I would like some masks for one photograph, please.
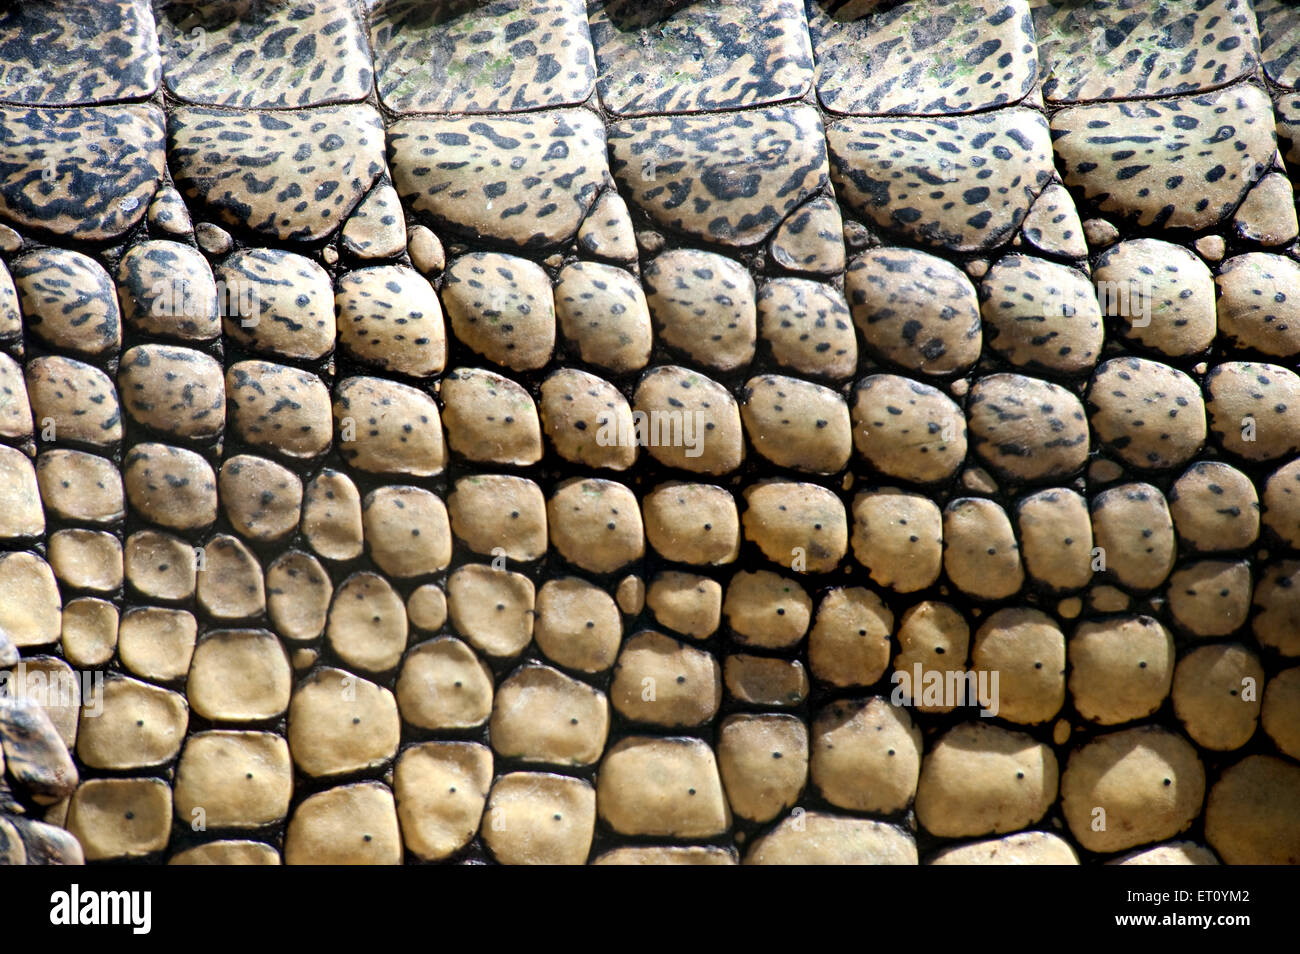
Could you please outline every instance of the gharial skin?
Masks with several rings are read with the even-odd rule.
[[[1282,0],[725,0],[32,0],[0,5],[0,714],[0,863],[1300,864],[1300,310],[1300,234],[1286,165],[1300,160],[1300,9]]]

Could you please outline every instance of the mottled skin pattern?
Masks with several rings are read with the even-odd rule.
[[[728,258],[694,250],[674,250],[665,253],[646,265],[643,271],[642,282],[659,340],[689,355],[694,362],[725,371],[746,365],[753,358],[756,318],[754,283],[748,272]]]
[[[163,117],[158,109],[148,104],[55,110],[0,107],[0,216],[16,225],[77,240],[96,241],[118,237],[140,221],[164,173]]]
[[[1300,859],[1297,750],[1259,712],[1248,749],[1203,752],[1208,806],[1244,761],[1270,759],[1290,772],[1219,812],[1166,831],[1142,827],[1159,809],[1161,775],[1111,816],[1131,841],[1099,849],[1064,792],[1069,760],[1110,728],[1066,685],[1066,633],[1140,612],[1188,638],[1227,637],[1256,652],[1265,696],[1300,656],[1296,517],[1265,488],[1298,486],[1300,321],[1292,183],[1274,154],[1274,118],[1291,166],[1300,160],[1300,4],[1269,0],[0,0],[0,403],[0,637],[0,668],[39,654],[160,684],[183,718],[166,757],[148,753],[158,729],[129,720],[116,752],[95,740],[109,720],[80,722],[80,764],[115,773],[77,790],[66,822],[94,860],[367,861],[676,860],[1105,862],[1132,848],[1196,854]],[[1003,670],[1002,737],[1057,756],[1037,772],[981,771],[985,743],[964,747],[949,812],[927,812],[923,765],[942,765],[940,736],[975,712],[888,707],[917,737],[907,752],[860,715],[899,647],[940,667]],[[65,821],[67,711],[4,740],[11,771],[0,783],[0,861],[80,856],[71,835],[26,820]],[[608,417],[630,424],[634,410],[702,417],[700,457],[668,438],[610,447],[596,433]],[[224,723],[277,748],[280,764],[251,765],[291,796],[264,812],[243,769],[255,747],[203,764],[206,730]],[[997,608],[1055,633],[1050,657],[1023,643],[994,660]],[[1015,823],[943,829],[972,805],[998,812],[1033,787],[1043,802]],[[328,685],[361,671],[366,698],[392,693],[378,734],[373,703],[345,717]],[[1154,281],[1150,328],[1094,291]],[[1192,737],[1176,684],[1139,721]],[[1041,713],[1028,719],[1013,672],[1047,660]],[[955,624],[907,639],[909,614],[942,603]],[[633,771],[617,761],[646,726],[693,736],[646,745]],[[1200,634],[1178,604],[1211,617],[1239,604],[1233,629]],[[899,784],[890,809],[860,800],[862,779]],[[1092,569],[1093,516],[1111,536],[1110,568]],[[190,645],[168,652],[164,613],[188,620]],[[276,708],[239,698],[273,672]],[[1039,573],[1034,551],[1078,567],[1078,574]],[[434,754],[453,736],[472,772]],[[658,700],[643,697],[637,670],[660,675]],[[1169,767],[1169,786],[1187,797],[1193,773]],[[210,832],[186,825],[193,804],[207,804]],[[259,324],[240,323],[242,292],[253,292]],[[528,784],[523,771],[546,772],[569,792]],[[1200,570],[1232,566],[1231,595]],[[1178,497],[1180,471],[1212,484]]]
[[[518,371],[535,370],[544,366],[550,359],[555,337],[555,318],[552,294],[546,274],[530,261],[496,253],[476,253],[458,258],[447,270],[443,294],[449,325],[461,342],[494,363]]]
[[[1293,4],[1286,0],[1251,0],[1258,28],[1261,60],[1267,76],[1274,82],[1289,89],[1294,89],[1300,81],[1300,19]]]
[[[34,418],[43,422],[49,417],[54,422],[53,439],[56,444],[74,446],[86,445],[94,448],[112,448],[121,442],[123,430],[121,411],[116,390],[111,379],[101,370],[83,362],[59,356],[33,358],[25,367],[25,377]]]
[[[0,101],[41,106],[96,104],[146,97],[156,90],[160,72],[157,40],[148,0],[25,0],[0,5]],[[85,49],[92,44],[96,54],[88,59]]]
[[[158,432],[165,438],[185,440],[211,438],[220,434],[225,425],[225,394],[221,365],[209,356],[192,349],[161,345],[141,345],[124,353],[118,372],[118,386],[126,411],[136,421]]]
[[[265,361],[244,361],[230,367],[226,376],[229,424],[241,438],[251,444],[269,448],[288,458],[311,458],[323,453],[330,447],[332,436],[329,393],[318,376],[301,370]]]
[[[183,236],[192,232],[192,222],[183,200],[173,188],[167,187],[158,191],[149,207],[148,218],[150,225],[165,235],[174,236]]]
[[[1272,359],[1294,359],[1300,352],[1300,314],[1295,310],[1300,302],[1300,266],[1290,258],[1264,253],[1254,252],[1234,257],[1224,264],[1216,279],[1219,294],[1218,331],[1241,350],[1256,350]]]
[[[22,319],[18,306],[17,292],[7,269],[0,267],[0,340],[12,339],[22,335]]]
[[[580,103],[590,95],[595,79],[595,67],[587,36],[587,21],[583,0],[493,0],[484,4],[475,0],[379,0],[371,16],[370,33],[379,72],[379,95],[386,106],[398,112],[452,112],[475,113],[527,110]]]
[[[843,224],[839,208],[830,198],[816,197],[790,215],[776,231],[771,244],[772,259],[781,267],[794,271],[831,275],[840,272],[844,266]]]
[[[551,446],[564,460],[593,467],[624,471],[635,462],[639,447],[614,444],[605,447],[591,438],[601,427],[631,424],[630,408],[622,394],[609,382],[595,375],[573,368],[560,368],[545,380],[540,389],[540,414],[543,427]]]
[[[394,373],[424,376],[441,371],[445,361],[446,346],[441,305],[431,286],[415,270],[402,266],[379,266],[351,272],[338,280],[336,298],[339,343],[359,360]]]
[[[215,277],[224,284],[225,294],[219,304],[225,318],[224,326],[227,336],[256,350],[294,358],[317,359],[328,353],[334,344],[335,334],[329,276],[319,264],[303,256],[275,249],[249,249],[233,253],[214,270]]]
[[[868,219],[911,240],[957,251],[973,251],[995,247],[1007,241],[1023,221],[1032,202],[1052,176],[1052,152],[1046,123],[1036,111],[1009,109],[970,116],[938,120],[908,119],[845,119],[828,128],[832,175],[842,200]]]
[[[264,458],[247,454],[225,460],[218,477],[219,497],[234,528],[243,536],[258,542],[280,538],[293,530],[300,517],[303,490],[300,479],[291,471]]]
[[[1059,184],[1053,184],[1041,193],[1024,222],[1023,233],[1026,241],[1041,251],[1051,255],[1075,259],[1086,257],[1088,250],[1077,209],[1067,190]]]
[[[1085,274],[1077,269],[1031,256],[1010,254],[993,264],[980,287],[984,338],[990,349],[1016,368],[1032,370],[1035,375],[1051,377],[1089,372],[1096,362],[1104,339],[1102,319],[1095,293]]]
[[[622,269],[597,263],[580,262],[564,267],[554,290],[554,300],[563,333],[575,346],[583,361],[620,373],[641,369],[648,361],[652,344],[651,322],[643,290],[636,278]]]
[[[1154,361],[1129,357],[1110,360],[1099,366],[1089,384],[1087,400],[1092,426],[1098,441],[1131,466],[1141,469],[1166,469],[1184,464],[1199,448],[1206,436],[1204,406],[1197,384],[1186,374]]]
[[[352,255],[367,258],[385,258],[399,255],[405,247],[404,215],[396,192],[387,182],[377,185],[358,206],[343,229],[342,238],[344,248]]]
[[[850,314],[842,296],[833,293],[820,283],[808,279],[782,278],[764,284],[759,290],[757,300],[761,336],[770,346],[773,359],[779,364],[803,374],[837,379],[851,376],[857,368],[858,352]]]
[[[77,786],[78,772],[56,731],[41,707],[32,701],[0,698],[0,735],[3,739],[5,761],[9,773],[23,786],[36,794],[58,798],[68,795]]]
[[[1231,213],[1250,187],[1271,163],[1277,144],[1267,95],[1256,86],[1242,85],[1213,94],[1159,101],[1132,102],[1110,106],[1080,106],[1058,111],[1052,118],[1053,142],[1066,185],[1077,186],[1104,212],[1115,214],[1140,226],[1199,229],[1213,226]]]
[[[486,369],[458,368],[444,374],[442,392],[442,417],[449,447],[470,460],[500,464],[528,465],[540,459],[542,452],[539,418],[533,400],[525,389],[511,379]]]
[[[441,473],[445,464],[443,429],[436,403],[426,392],[385,379],[370,377],[352,377],[338,383],[334,396],[334,414],[341,431],[347,420],[355,421],[356,441],[341,443],[340,450],[345,461],[362,471],[423,477]],[[527,395],[512,382],[507,382],[512,387]]]
[[[1300,96],[1283,96],[1274,101],[1274,109],[1276,121],[1275,130],[1285,160],[1290,163],[1300,162]]]
[[[870,18],[843,21],[829,12],[825,0],[809,0],[808,25],[817,54],[817,94],[823,105],[833,112],[856,115],[961,113],[1019,102],[1035,84],[1038,61],[1031,14],[1025,0],[932,0],[926,3],[901,5]]]
[[[1213,341],[1216,331],[1215,294],[1213,278],[1206,264],[1185,248],[1154,239],[1138,239],[1112,246],[1094,261],[1093,278],[1097,285],[1108,290],[1099,302],[1108,321],[1108,332],[1118,335],[1141,349],[1150,349],[1158,355],[1177,359],[1205,351]],[[1152,281],[1146,296],[1152,321],[1140,328],[1122,319],[1125,308],[1121,296],[1108,291],[1121,288],[1135,276]]]
[[[27,254],[13,262],[11,268],[27,327],[34,328],[39,336],[57,347],[93,354],[116,350],[121,340],[120,315],[115,289],[109,276],[95,260],[80,253],[61,249],[44,249]]]
[[[632,200],[663,225],[706,240],[736,246],[749,245],[767,237],[795,207],[827,185],[826,153],[820,119],[815,111],[806,107],[772,107],[756,111],[710,116],[686,116],[628,120],[612,125],[608,132],[612,173]]]
[[[405,118],[389,128],[389,150],[394,183],[400,196],[414,209],[458,231],[525,248],[542,248],[571,238],[609,178],[605,157],[604,130],[596,115],[586,110],[571,109],[497,118],[491,121],[472,117],[439,119]]]
[[[1151,2],[1147,0],[1099,0],[1085,4],[1061,0],[1048,0],[1033,9],[1045,77],[1043,92],[1048,101],[1070,102],[1152,96],[1202,91],[1222,86],[1249,73],[1258,62],[1259,52],[1251,11],[1245,0],[1197,0],[1193,3]]]
[[[801,5],[797,0],[757,0],[753,2],[665,3],[661,0],[595,0],[590,5],[590,28],[598,66],[600,99],[607,109],[619,116],[722,110],[767,104],[799,98],[811,85],[813,61]]]
[[[131,508],[149,515],[147,519],[173,529],[195,529],[211,523],[216,518],[217,490],[215,475],[206,460],[196,452],[159,443],[145,442],[133,445],[122,458],[123,481]]]
[[[998,374],[982,378],[972,387],[967,406],[972,449],[996,472],[1018,482],[1048,480],[1059,481],[1078,471],[1086,460],[1089,447],[1089,434],[1083,407],[1075,395],[1059,385],[1022,375]]]
[[[154,0],[162,51],[164,83],[176,97],[194,103],[249,108],[290,108],[362,100],[370,91],[374,78],[363,30],[350,0],[200,0]]]
[[[360,201],[383,170],[383,126],[377,113],[365,106],[332,106],[294,112],[260,112],[238,113],[199,107],[174,109],[168,116],[169,155],[178,187],[187,198],[210,209],[224,223],[279,239],[315,240],[333,231]]]
[[[593,257],[625,262],[637,258],[637,253],[631,220],[626,202],[614,189],[601,194],[577,234],[580,247]]]
[[[904,376],[891,374],[871,374],[859,380],[854,387],[852,412],[853,438],[858,453],[879,473],[890,478],[931,485],[950,480],[967,455],[967,428],[960,408],[942,390]]]
[[[0,437],[9,441],[21,441],[31,437],[33,433],[33,424],[21,366],[7,355],[0,359]],[[5,651],[0,643],[0,659]]]
[[[855,321],[861,331],[868,350],[912,373],[941,376],[968,369],[979,358],[982,335],[976,290],[962,271],[945,260],[913,250],[881,248],[870,250],[851,264],[845,278],[845,293]]]
[[[154,241],[134,245],[120,260],[116,274],[123,317],[128,324],[148,333],[191,340],[207,340],[220,335],[219,306],[212,272],[207,262],[196,249],[176,242]]]

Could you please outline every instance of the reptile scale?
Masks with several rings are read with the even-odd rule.
[[[0,863],[469,864],[1297,864],[1300,860],[1300,232],[1289,168],[1300,161],[1300,7],[1274,0],[7,0],[0,16]]]

